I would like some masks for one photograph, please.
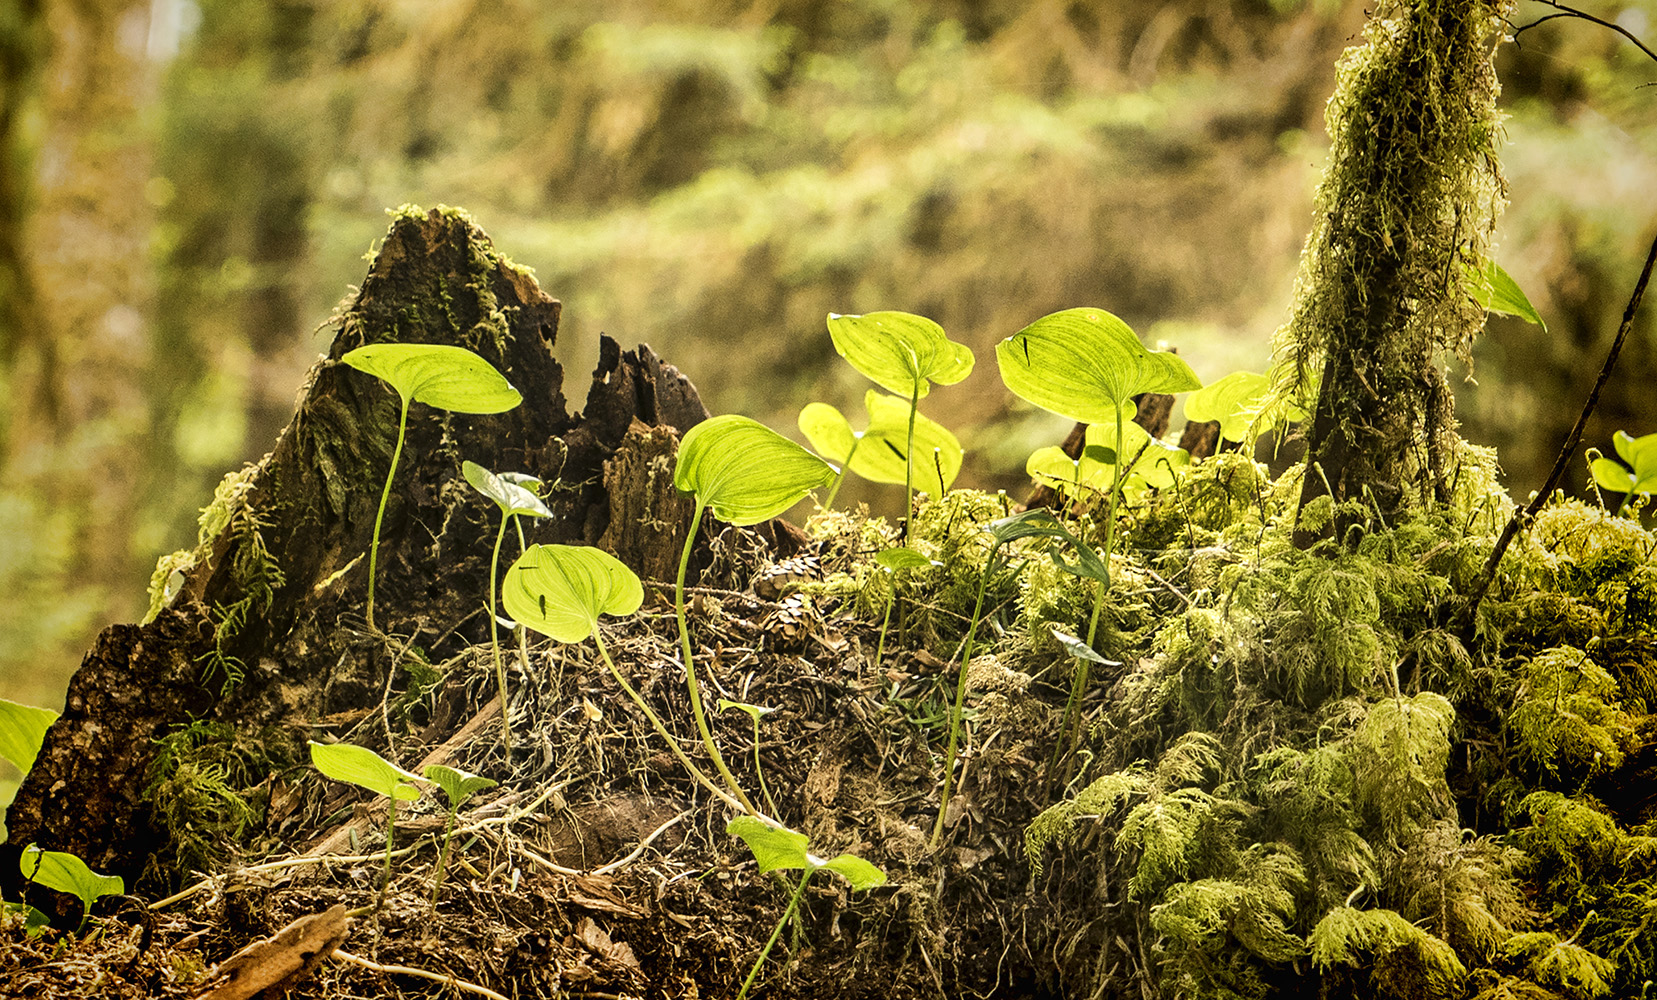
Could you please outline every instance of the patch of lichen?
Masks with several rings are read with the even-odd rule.
[[[251,736],[219,723],[197,720],[156,741],[156,753],[147,770],[142,797],[152,810],[152,824],[166,836],[167,846],[153,856],[146,878],[161,878],[164,871],[177,881],[192,872],[220,870],[229,859],[246,860],[261,853],[260,827],[266,819],[271,787],[270,774],[294,763],[290,741],[274,730]]]

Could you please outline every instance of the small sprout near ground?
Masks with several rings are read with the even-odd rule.
[[[886,877],[882,871],[867,861],[852,854],[843,854],[825,862],[808,852],[808,836],[751,815],[736,816],[727,824],[727,832],[741,838],[754,856],[762,873],[781,870],[801,869],[802,873],[792,896],[739,992],[737,1000],[744,1000],[763,966],[766,958],[778,939],[782,929],[797,909],[807,881],[819,868],[833,871],[847,879],[854,891],[869,889],[884,884]]]
[[[460,413],[489,414],[504,412],[517,407],[523,398],[492,365],[472,351],[457,346],[390,343],[365,345],[343,355],[341,362],[384,380],[398,392],[402,404],[397,440],[376,517],[372,539],[365,616],[369,630],[374,630],[374,590],[377,571],[377,549],[383,518],[405,438],[410,403],[421,402],[434,407]]]
[[[719,519],[743,528],[777,517],[818,487],[828,485],[837,475],[832,466],[761,423],[740,415],[722,415],[706,420],[687,431],[680,443],[673,482],[677,490],[694,495],[695,510],[680,558],[675,589],[675,607],[692,710],[703,743],[726,784],[748,812],[756,811],[725,763],[713,739],[702,703],[685,612],[684,588],[689,559],[704,511],[710,508]]]
[[[19,861],[19,869],[25,879],[50,889],[71,894],[80,899],[83,905],[82,919],[76,933],[84,930],[92,904],[101,896],[122,894],[125,890],[124,880],[118,876],[102,875],[93,871],[78,857],[72,853],[41,850],[35,843],[24,848]]]
[[[612,555],[594,547],[559,545],[535,545],[527,549],[508,571],[501,601],[514,620],[561,643],[579,643],[591,636],[608,670],[630,699],[643,712],[691,776],[723,800],[738,808],[752,808],[737,800],[710,779],[688,757],[657,714],[614,665],[597,625],[601,615],[631,615],[643,605],[643,588],[636,574]]]
[[[497,613],[497,584],[500,549],[508,521],[519,515],[541,518],[552,518],[552,511],[530,490],[504,475],[498,475],[471,461],[463,461],[461,470],[468,483],[485,496],[494,501],[501,511],[501,520],[494,546],[490,570],[489,616],[491,627],[491,641],[499,695],[504,747],[510,759],[512,745],[506,677],[498,640],[499,617]],[[520,543],[524,542],[520,529]],[[538,481],[522,477],[530,482]]]
[[[431,902],[434,909],[443,880],[457,813],[462,804],[474,793],[497,786],[498,782],[447,765],[433,764],[423,768],[424,777],[441,788],[448,802],[445,831],[434,875]]]
[[[385,834],[386,850],[382,880],[375,910],[382,908],[389,883],[397,800],[412,801],[420,797],[420,789],[413,782],[426,780],[384,759],[371,750],[348,743],[326,745],[310,741],[309,746],[313,766],[327,777],[359,786],[388,798],[388,814]]]
[[[722,712],[732,709],[738,709],[748,714],[752,720],[753,732],[754,764],[761,790],[772,816],[778,816],[778,810],[765,782],[760,755],[760,733],[759,722],[760,718],[777,710],[773,708],[721,699],[718,703],[718,709]]]
[[[1590,469],[1595,483],[1603,489],[1624,494],[1624,498],[1617,512],[1623,514],[1635,498],[1657,492],[1657,433],[1644,435],[1636,439],[1620,429],[1613,437],[1614,449],[1623,462],[1615,461],[1602,455],[1591,458]]]

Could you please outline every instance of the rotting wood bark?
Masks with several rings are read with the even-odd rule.
[[[357,295],[334,316],[331,350],[309,373],[293,420],[228,501],[224,527],[195,551],[171,607],[147,624],[106,628],[71,683],[68,705],[8,813],[9,841],[0,857],[0,888],[17,898],[17,854],[28,843],[78,854],[99,870],[135,877],[162,841],[142,798],[156,738],[196,719],[230,722],[245,732],[275,725],[306,736],[310,721],[376,706],[396,665],[382,638],[367,635],[361,622],[368,548],[379,492],[397,431],[397,399],[387,386],[337,362],[350,349],[374,342],[447,343],[471,348],[499,369],[524,394],[524,405],[502,415],[468,416],[415,405],[382,534],[377,591],[386,609],[380,626],[423,647],[430,663],[488,635],[482,602],[496,528],[496,510],[467,487],[458,468],[463,457],[497,471],[526,471],[548,482],[554,519],[537,527],[537,541],[603,545],[645,576],[664,577],[662,550],[678,551],[690,514],[670,484],[676,435],[708,416],[692,384],[645,346],[626,352],[606,336],[582,416],[568,413],[562,368],[553,355],[561,304],[503,256],[462,212],[399,212]],[[241,667],[241,681],[220,697],[220,678],[203,679],[209,661]],[[791,528],[761,532],[785,556],[798,544]],[[711,562],[704,543],[696,561]]]

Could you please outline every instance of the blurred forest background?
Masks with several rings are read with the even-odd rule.
[[[1363,0],[0,0],[0,695],[51,707],[99,627],[139,618],[156,556],[194,543],[196,514],[223,473],[262,456],[289,417],[305,371],[327,345],[319,327],[361,273],[389,209],[404,203],[461,205],[566,308],[558,352],[579,401],[603,330],[628,346],[643,340],[694,379],[713,411],[740,411],[791,432],[800,406],[816,398],[860,415],[865,381],[834,359],[823,316],[893,308],[923,313],[978,351],[980,371],[966,385],[938,390],[925,408],[957,430],[969,451],[963,485],[1014,485],[1033,446],[1057,442],[1067,428],[1018,405],[996,382],[990,345],[1044,313],[1083,304],[1114,310],[1149,339],[1175,345],[1204,379],[1268,366],[1268,337],[1285,318],[1325,143],[1321,121],[1337,58],[1363,24]],[[1538,486],[1599,367],[1651,235],[1657,199],[1657,66],[1611,30],[1563,19],[1526,32],[1501,54],[1511,198],[1497,255],[1550,321],[1549,331],[1494,320],[1457,402],[1467,438],[1497,447],[1516,495]],[[1657,342],[1649,308],[1585,442],[1607,449],[1613,429],[1656,430]],[[1651,41],[1657,0],[1578,0],[1589,11]],[[1516,26],[1550,12],[1523,1]]]

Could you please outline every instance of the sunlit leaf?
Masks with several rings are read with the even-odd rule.
[[[1594,480],[1600,488],[1617,493],[1633,493],[1635,482],[1634,475],[1627,467],[1611,459],[1601,457],[1593,461],[1590,466]]]
[[[531,545],[509,568],[500,594],[503,605],[516,622],[565,644],[584,641],[595,631],[600,615],[629,615],[640,609],[644,591],[637,575],[612,555],[592,546]]]
[[[1111,487],[1115,473],[1114,425],[1097,424],[1087,427],[1084,450],[1080,459],[1072,459],[1055,445],[1039,449],[1027,460],[1026,472],[1034,479],[1053,487],[1070,496],[1104,495]],[[1173,485],[1175,469],[1189,464],[1189,454],[1183,450],[1152,439],[1137,423],[1125,422],[1123,430],[1124,460],[1133,463],[1124,470],[1125,489],[1129,491],[1150,487],[1165,489]]]
[[[832,482],[836,475],[834,468],[804,448],[754,420],[738,415],[721,415],[699,423],[685,434],[680,444],[674,479],[676,489],[695,495],[700,502],[710,507],[718,518],[736,526],[749,526],[780,515],[812,490]]]
[[[28,937],[36,937],[49,927],[49,919],[46,914],[32,906],[23,903],[0,900],[0,912],[21,916],[23,920],[23,929]]]
[[[718,709],[721,713],[731,709],[738,709],[748,714],[757,722],[760,718],[777,710],[775,707],[766,707],[724,699],[720,699],[717,704]]]
[[[927,396],[932,382],[948,385],[959,382],[971,373],[974,363],[973,354],[968,346],[948,340],[941,326],[927,318],[898,311],[884,311],[858,315],[829,314],[827,324],[836,351],[857,370],[881,386],[907,400],[913,395]]]
[[[1514,280],[1493,260],[1488,260],[1482,269],[1466,268],[1464,286],[1468,295],[1483,308],[1489,312],[1518,317],[1546,330],[1546,323]]]
[[[836,872],[846,878],[853,890],[861,891],[883,885],[887,880],[886,874],[866,860],[851,854],[843,854],[820,865],[822,869]]]
[[[1083,423],[1115,423],[1117,406],[1144,392],[1173,393],[1198,389],[1202,384],[1185,361],[1172,353],[1148,351],[1125,323],[1104,309],[1081,308],[1062,311],[1042,318],[998,344],[995,351],[1002,378],[1010,390],[1032,404]]]
[[[813,448],[826,459],[846,467],[868,481],[900,485],[905,483],[905,449],[908,438],[909,401],[869,390],[864,398],[869,424],[864,432],[854,432],[846,418],[828,404],[812,403],[802,410],[798,423]],[[942,496],[954,482],[963,462],[963,451],[957,437],[944,426],[916,412],[913,447],[914,464],[913,485],[936,498]]]
[[[0,756],[10,760],[25,776],[32,767],[44,740],[47,730],[58,717],[58,713],[45,709],[0,699]]]
[[[1184,402],[1184,415],[1192,422],[1216,421],[1220,423],[1220,434],[1223,439],[1238,442],[1271,432],[1282,424],[1304,420],[1308,415],[1304,409],[1290,402],[1272,403],[1271,398],[1272,380],[1270,376],[1248,371],[1234,372],[1191,393]]]
[[[420,777],[386,760],[372,750],[349,743],[323,744],[309,741],[311,761],[318,771],[332,779],[353,784],[384,796],[407,801],[419,798],[420,792],[418,786],[408,783],[424,780]]]
[[[426,779],[436,784],[442,789],[454,809],[458,808],[464,801],[477,792],[496,786],[496,781],[445,765],[433,764],[423,767],[423,773]]]
[[[508,474],[496,474],[468,460],[462,463],[462,472],[468,483],[499,506],[506,517],[515,514],[537,517],[552,517],[553,513],[534,493],[507,478]],[[530,482],[539,482],[530,478]]]
[[[345,354],[341,360],[352,367],[383,379],[396,390],[405,402],[419,402],[448,411],[476,414],[500,413],[517,407],[523,397],[493,366],[476,353],[459,346],[395,343],[365,345]]]
[[[100,896],[124,894],[124,881],[120,876],[102,875],[94,872],[78,857],[72,853],[41,850],[36,844],[25,847],[19,860],[19,869],[24,878],[50,889],[76,895],[88,909]]]
[[[879,551],[875,557],[877,563],[887,569],[895,571],[924,568],[942,564],[911,548],[903,547],[893,547]]]

